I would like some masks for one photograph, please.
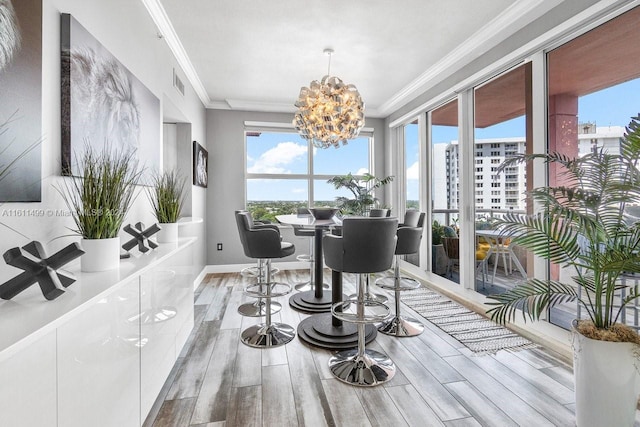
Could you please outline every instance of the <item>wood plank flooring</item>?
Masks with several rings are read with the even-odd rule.
[[[535,349],[478,356],[425,319],[425,332],[417,337],[399,339],[380,334],[370,346],[389,355],[399,370],[390,382],[374,388],[353,387],[334,379],[326,365],[332,352],[309,347],[296,338],[286,346],[267,350],[254,349],[243,345],[239,338],[243,329],[260,322],[261,318],[244,318],[235,311],[240,303],[252,301],[241,292],[250,279],[235,273],[208,275],[196,291],[195,304],[195,327],[172,372],[145,422],[145,427],[284,426],[516,426],[570,426],[575,425],[572,369],[548,350]],[[283,308],[272,319],[295,326],[307,316],[290,308],[286,296],[278,299]],[[289,283],[303,282],[309,273],[305,270],[281,271],[275,279]],[[345,294],[355,290],[353,276],[344,275]],[[404,306],[405,313],[423,319]]]

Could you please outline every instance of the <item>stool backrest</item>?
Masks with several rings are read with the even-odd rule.
[[[374,208],[369,210],[369,217],[386,217],[390,216],[391,211],[388,209],[384,209]]]
[[[344,218],[342,225],[342,237],[326,236],[325,239],[341,239],[341,245],[330,245],[325,247],[325,261],[328,267],[338,271],[354,273],[371,273],[383,271],[391,267],[396,244],[396,232],[398,222],[396,218],[375,218],[358,217],[354,218]],[[332,253],[327,252],[332,248]]]
[[[423,233],[425,213],[420,211],[417,222],[418,225],[414,227],[403,224],[398,228],[397,235],[397,244],[395,254],[400,255],[413,254],[419,251],[420,244]]]
[[[418,211],[419,210],[410,209],[405,212],[405,216],[402,225],[410,227],[423,227],[425,213]]]

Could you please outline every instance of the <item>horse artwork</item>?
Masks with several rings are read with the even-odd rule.
[[[0,202],[41,202],[41,186],[42,96],[42,0],[0,0]]]
[[[131,153],[132,158],[137,158],[147,171],[160,170],[160,132],[161,124],[159,99],[69,14],[61,14],[62,31],[61,38],[62,72],[62,153],[63,173],[67,175],[77,175],[73,163],[87,144],[98,153],[105,149]],[[143,176],[143,183],[149,183]]]

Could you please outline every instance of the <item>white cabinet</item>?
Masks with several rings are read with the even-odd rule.
[[[140,350],[139,301],[139,279],[136,277],[98,300],[66,323],[58,328],[57,340],[58,346],[58,361],[59,425],[67,427],[98,425],[106,427],[136,427],[141,424],[139,404],[140,384]],[[87,283],[82,286],[91,286]]]
[[[11,301],[0,301],[0,426],[23,427],[58,427],[93,426],[136,427],[142,424],[184,345],[193,326],[193,281],[196,276],[192,266],[192,245],[196,239],[190,238],[175,244],[165,244],[148,254],[136,256],[121,262],[119,270],[100,273],[84,273],[72,268],[78,279],[57,300],[45,301],[36,285],[18,295]]]
[[[2,405],[0,412],[0,426],[53,427],[57,426],[56,407],[56,350],[55,331],[52,331],[0,362],[0,401]]]
[[[171,370],[193,326],[193,280],[192,269],[182,261],[188,250],[173,256],[157,268],[141,276],[141,333],[144,343],[141,349],[141,410],[143,421],[148,413]]]

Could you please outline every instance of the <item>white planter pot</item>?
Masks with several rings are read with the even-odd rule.
[[[638,347],[633,343],[610,342],[595,340],[585,337],[576,331],[574,322],[573,340],[574,372],[576,403],[576,422],[578,427],[589,427],[616,426],[621,427],[634,425],[636,408],[640,391],[640,377],[638,373],[639,360]]]
[[[112,270],[119,268],[120,260],[120,237],[105,239],[82,239],[81,242],[82,249],[86,252],[81,257],[81,270],[84,272],[96,272]]]
[[[156,234],[158,243],[173,243],[178,241],[178,223],[160,223],[161,230]]]

